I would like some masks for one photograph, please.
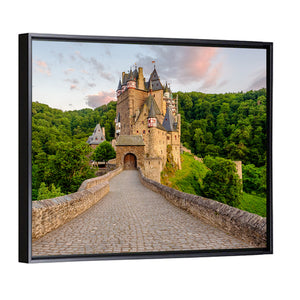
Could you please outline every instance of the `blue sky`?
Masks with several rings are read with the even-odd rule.
[[[147,81],[153,69],[152,60],[154,62],[162,83],[170,82],[172,91],[198,91],[206,93],[219,93],[245,91],[258,89],[266,86],[266,50],[262,49],[195,47],[140,45],[95,43],[40,41],[34,40],[33,45],[33,54],[32,58],[33,68],[33,101],[38,101],[63,110],[71,110],[85,108],[95,108],[115,99],[115,93],[122,71],[126,72],[135,65],[144,68],[144,75]]]

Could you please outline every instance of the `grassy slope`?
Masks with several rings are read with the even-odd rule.
[[[243,198],[239,207],[240,209],[259,215],[263,217],[266,217],[266,198],[257,196],[255,195],[248,194],[244,192],[243,194]]]
[[[195,160],[191,154],[184,152],[181,156],[181,163],[182,169],[177,171],[173,174],[168,174],[168,180],[164,184],[181,191],[192,194],[200,195],[200,186],[205,175],[208,169],[204,164],[199,162]]]
[[[181,156],[182,169],[172,173],[167,174],[167,180],[165,176],[163,184],[184,192],[192,194],[201,195],[201,188],[202,180],[205,176],[208,169],[204,164],[200,162],[195,160],[191,154],[184,152]],[[248,194],[244,192],[243,194],[243,198],[239,207],[240,209],[265,217],[266,215],[266,198],[261,197],[254,195]]]

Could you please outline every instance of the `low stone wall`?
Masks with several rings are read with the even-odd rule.
[[[178,207],[183,209],[207,223],[219,228],[228,233],[236,237],[245,241],[254,247],[266,247],[266,218],[226,205],[217,201],[195,195],[184,193],[156,182],[144,176],[142,172],[139,170],[140,181],[148,188],[162,195],[170,202]]]
[[[55,229],[71,220],[79,215],[95,204],[109,192],[109,180],[121,172],[123,168],[119,168],[102,176],[86,180],[82,184],[78,191],[78,192],[55,198],[37,201],[32,201],[32,241],[36,240]]]
[[[94,178],[88,179],[83,182],[78,190],[78,192],[81,191],[88,189],[97,185],[103,182],[108,181],[115,176],[122,172],[123,168],[121,167],[118,168],[104,175]]]

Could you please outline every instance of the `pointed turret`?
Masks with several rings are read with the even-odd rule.
[[[116,93],[117,91],[117,97],[122,93],[122,89],[121,78],[119,81],[118,87]]]
[[[155,127],[157,127],[157,119],[154,107],[154,100],[151,96],[150,101],[150,107],[148,115],[148,128]]]
[[[157,72],[154,66],[154,69],[150,76],[148,83],[148,89],[149,91],[150,82],[152,86],[152,90],[154,91],[158,90],[162,90],[164,89],[161,83]]]
[[[175,122],[174,117],[170,108],[171,107],[167,107],[166,113],[163,121],[163,124],[162,124],[164,128],[168,131],[176,131],[176,126]]]

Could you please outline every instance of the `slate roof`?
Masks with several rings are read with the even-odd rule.
[[[117,140],[116,142],[116,146],[143,146],[145,145],[143,139],[141,135],[120,135]]]
[[[103,134],[100,124],[97,124],[92,135],[88,137],[87,143],[91,145],[97,145],[105,141],[105,136]]]
[[[121,90],[122,89],[121,80],[119,80],[118,89],[116,90]]]
[[[148,118],[155,118],[156,116],[154,108],[154,101],[151,101],[151,105],[149,111]]]
[[[164,127],[166,131],[176,131],[177,129],[177,123],[176,125],[175,120],[171,111],[170,112],[170,108],[168,106],[165,117],[164,118],[162,126]]]
[[[155,68],[154,69],[150,76],[149,81],[145,83],[145,88],[149,90],[151,85],[153,91],[164,89],[160,81],[159,77]]]

